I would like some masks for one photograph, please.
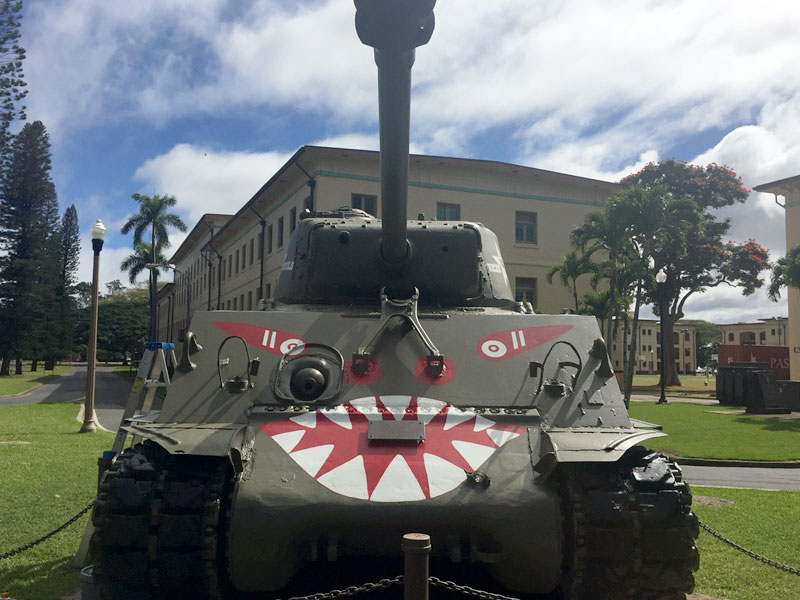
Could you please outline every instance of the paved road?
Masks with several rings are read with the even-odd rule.
[[[713,467],[681,465],[685,480],[693,485],[704,486],[752,488],[775,490],[800,490],[800,469],[796,468],[729,467]]]
[[[73,371],[21,395],[5,397],[0,397],[0,407],[4,406],[24,404],[66,402],[76,402],[85,400],[87,379],[87,370],[85,366],[76,366]],[[118,427],[122,416],[123,409],[131,390],[131,384],[123,379],[113,374],[114,367],[98,366],[95,373],[95,404],[97,419],[106,428],[115,432]]]

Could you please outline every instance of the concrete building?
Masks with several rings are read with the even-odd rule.
[[[786,231],[786,244],[787,250],[800,244],[800,174],[792,177],[755,186],[755,191],[774,194],[776,203],[784,208]],[[788,298],[789,326],[788,334],[789,340],[790,376],[792,380],[800,380],[800,289],[789,288],[787,292]]]
[[[638,330],[635,372],[639,374],[659,374],[661,367],[661,344],[660,321],[641,318],[638,322]],[[697,367],[696,346],[696,326],[678,322],[675,326],[673,332],[673,343],[676,368],[679,373],[691,374],[695,372]],[[623,345],[620,339],[612,344],[610,355],[614,370],[623,370]]]
[[[331,210],[345,205],[365,210],[380,218],[379,152],[304,146],[242,206],[235,197],[227,200],[233,206],[242,207],[233,215],[205,215],[170,259],[177,269],[174,289],[160,294],[160,311],[172,311],[172,330],[161,320],[160,337],[172,340],[185,326],[186,314],[198,309],[245,310],[256,309],[259,299],[272,297],[288,241],[303,210]],[[411,155],[409,163],[408,216],[423,214],[429,219],[478,221],[486,225],[498,235],[508,274],[517,298],[530,300],[539,312],[560,312],[563,307],[575,307],[570,292],[556,281],[547,285],[545,272],[571,249],[569,233],[589,212],[602,209],[606,201],[625,189],[624,185],[510,164],[480,160]],[[589,275],[578,280],[580,294],[589,290]],[[187,299],[187,285],[192,293]]]
[[[750,345],[773,346],[788,346],[789,319],[774,316],[772,318],[762,319],[755,323],[747,323],[721,324],[722,333],[721,345]]]

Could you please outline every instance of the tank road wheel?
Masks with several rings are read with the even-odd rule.
[[[107,600],[125,598],[151,599],[188,597],[209,600],[222,598],[218,560],[221,555],[218,536],[221,500],[224,494],[227,478],[224,460],[202,457],[171,457],[157,445],[145,442],[124,451],[108,471],[101,484],[92,518],[96,529],[92,542],[96,578],[100,585],[102,598]]]
[[[640,447],[634,447],[617,463],[562,465],[561,475],[565,538],[565,558],[563,590],[565,600],[581,600],[587,598],[602,600],[682,600],[694,587],[693,571],[699,566],[699,556],[693,540],[698,536],[698,520],[691,510],[691,493],[677,465],[667,458]]]

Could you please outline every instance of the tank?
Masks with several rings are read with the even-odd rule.
[[[691,510],[691,494],[678,465],[640,444],[663,433],[629,418],[598,325],[592,316],[535,314],[530,304],[514,300],[495,234],[479,223],[406,219],[411,69],[417,48],[431,39],[435,0],[356,0],[356,29],[362,42],[373,47],[378,71],[380,108],[381,220],[351,208],[305,214],[291,237],[274,296],[261,310],[249,312],[203,311],[194,314],[181,361],[159,413],[126,420],[122,428],[142,440],[119,455],[102,479],[93,515],[95,573],[104,598],[181,598],[278,597],[314,572],[333,571],[353,585],[378,579],[378,564],[398,575],[402,562],[400,539],[405,532],[425,532],[432,538],[431,572],[483,573],[494,590],[516,595],[548,594],[569,599],[677,599],[693,589],[698,524]],[[315,593],[329,590],[317,582]]]

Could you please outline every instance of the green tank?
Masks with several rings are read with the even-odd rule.
[[[382,220],[350,208],[304,215],[290,241],[274,297],[263,310],[248,312],[211,311],[194,314],[179,368],[159,414],[128,420],[122,427],[145,440],[121,453],[103,477],[93,514],[95,574],[104,598],[227,598],[252,592],[276,598],[299,578],[331,565],[355,585],[378,577],[366,564],[402,565],[401,535],[420,531],[432,536],[432,569],[485,573],[506,594],[560,593],[564,598],[676,600],[692,590],[698,555],[694,542],[699,529],[678,464],[638,444],[663,432],[638,427],[628,416],[598,325],[592,316],[534,314],[531,305],[514,301],[495,234],[479,223],[406,220],[411,69],[416,49],[432,36],[434,0],[356,0],[356,29],[361,40],[374,48],[379,74]]]

